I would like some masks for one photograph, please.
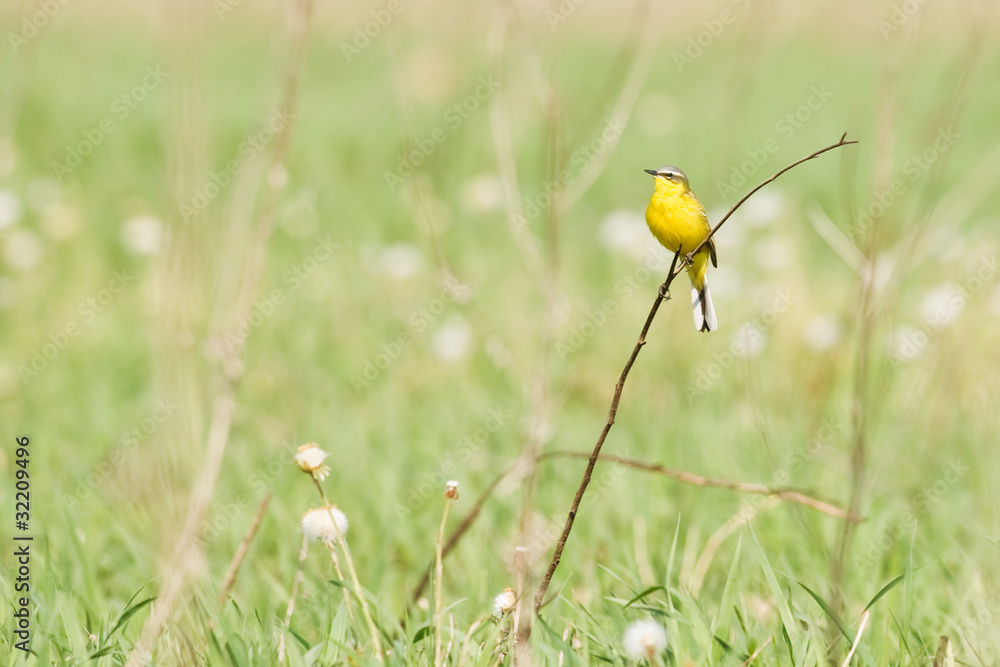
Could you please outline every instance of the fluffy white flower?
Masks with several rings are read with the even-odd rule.
[[[762,272],[770,274],[780,274],[786,272],[797,252],[792,241],[785,234],[775,233],[762,238],[754,243],[751,255],[755,260],[756,265]]]
[[[641,620],[633,623],[627,628],[623,639],[623,643],[626,653],[636,661],[644,659],[651,661],[664,650],[667,644],[667,635],[665,629],[659,624],[651,620]]]
[[[735,354],[741,357],[751,358],[756,357],[763,351],[766,341],[766,335],[762,328],[751,322],[746,322],[738,328],[733,337],[731,345],[731,351]]]
[[[80,211],[75,207],[65,203],[55,203],[45,207],[41,215],[40,228],[48,237],[56,241],[66,241],[77,235],[81,230],[83,223]]]
[[[806,345],[814,351],[822,351],[831,348],[841,340],[841,328],[838,320],[830,315],[816,315],[807,322],[803,330],[803,335]]]
[[[492,606],[492,616],[498,620],[513,610],[516,603],[516,597],[512,588],[507,588],[495,597]]]
[[[404,281],[413,277],[423,267],[423,257],[419,249],[409,243],[397,243],[381,249],[374,262],[374,269],[379,273],[393,280]]]
[[[769,187],[759,192],[753,197],[732,216],[744,223],[751,227],[758,228],[766,227],[772,224],[775,219],[779,217],[787,207],[787,198],[781,190],[776,187]]]
[[[622,209],[618,209],[607,215],[602,221],[598,231],[598,240],[602,245],[610,250],[621,253],[637,261],[646,260],[650,253],[658,248],[657,243],[650,233],[641,211]]]
[[[323,465],[323,461],[329,456],[329,453],[323,450],[315,443],[308,443],[299,447],[295,456],[295,461],[299,468],[305,472],[311,473],[316,480],[323,481],[328,475],[331,469],[327,466]]]
[[[323,507],[310,509],[303,517],[301,523],[301,530],[306,537],[330,546],[338,539],[345,537],[348,529],[348,520],[345,514],[336,507]]]
[[[456,500],[459,496],[458,491],[459,482],[454,480],[450,480],[446,482],[445,497],[452,500]]]
[[[479,213],[489,212],[500,208],[504,201],[504,193],[502,183],[497,175],[493,173],[486,173],[477,176],[466,182],[461,191],[462,201],[473,211]]]
[[[164,229],[162,221],[158,217],[143,214],[129,218],[123,225],[120,236],[121,243],[131,253],[142,255],[153,255],[159,251],[164,237]]]
[[[431,347],[436,357],[444,361],[457,361],[466,356],[470,349],[473,336],[472,327],[460,315],[452,315],[435,333],[431,342]]]
[[[966,302],[966,298],[961,287],[953,284],[943,284],[927,292],[921,302],[920,309],[922,321],[931,323],[930,326],[946,326],[952,323],[960,314]]]
[[[21,218],[23,207],[20,199],[14,192],[7,190],[0,190],[0,229],[4,229],[18,223]]]
[[[3,246],[4,258],[8,265],[18,270],[27,271],[35,267],[42,258],[44,250],[42,244],[36,234],[28,230],[22,229],[15,229],[7,238]]]

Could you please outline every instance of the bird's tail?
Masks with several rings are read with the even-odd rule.
[[[704,281],[700,289],[693,287],[691,292],[694,321],[697,329],[704,332],[716,330],[718,327],[716,316],[707,281]]]

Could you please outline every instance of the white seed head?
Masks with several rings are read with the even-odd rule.
[[[626,653],[636,661],[644,659],[651,661],[667,647],[667,635],[665,629],[655,621],[649,620],[640,620],[629,625],[624,634],[623,643]]]
[[[498,620],[513,610],[516,603],[516,597],[512,588],[507,588],[495,597],[492,606],[492,616]]]
[[[328,475],[331,469],[327,466],[323,465],[323,461],[329,456],[329,453],[323,450],[315,443],[308,443],[299,447],[295,456],[295,461],[300,469],[313,475],[313,477],[320,481],[324,480]]]
[[[806,345],[816,352],[822,352],[836,345],[841,340],[841,327],[837,318],[827,314],[821,314],[815,316],[805,323],[803,330],[803,337]]]
[[[311,508],[303,517],[301,523],[301,530],[306,537],[330,546],[338,539],[345,537],[348,529],[348,519],[342,511],[335,507]]]
[[[454,480],[450,480],[446,482],[445,498],[455,500],[459,498],[458,490],[459,482]]]
[[[439,359],[449,362],[455,362],[465,357],[471,349],[473,341],[473,329],[461,315],[454,315],[447,319],[432,337],[431,344],[432,351]]]
[[[160,250],[164,237],[164,225],[160,219],[151,215],[143,214],[129,218],[122,226],[120,237],[122,244],[129,252],[140,255],[154,255]]]
[[[23,206],[19,197],[13,192],[9,190],[0,190],[0,230],[18,223],[22,217]]]

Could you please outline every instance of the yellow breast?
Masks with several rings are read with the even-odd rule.
[[[673,252],[682,247],[686,253],[698,246],[711,231],[707,216],[701,204],[691,191],[685,192],[655,192],[646,211],[646,221],[651,232],[664,247]]]

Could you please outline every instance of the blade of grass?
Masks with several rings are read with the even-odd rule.
[[[237,635],[233,635],[228,640],[226,646],[226,652],[233,667],[242,667],[250,665],[249,655],[242,639]]]
[[[702,609],[692,597],[686,591],[680,591],[681,600],[690,611],[688,617],[693,619],[692,628],[696,642],[697,642],[701,651],[704,656],[711,656],[714,644],[713,635],[710,629]]]
[[[795,654],[793,644],[788,632],[787,626],[783,624],[781,629],[782,631],[782,635],[786,643],[789,655],[790,665],[796,665]]]
[[[779,584],[762,546],[751,525],[748,523],[749,530],[755,544],[764,574],[770,588],[781,618],[782,623],[786,630],[786,638],[789,642],[790,651],[792,646],[790,639],[792,634],[796,634],[796,628],[789,604]]]
[[[913,549],[917,526],[915,521],[912,532],[910,546],[907,557],[906,566],[904,572],[904,604],[903,627],[905,633],[908,638],[912,628],[912,620],[915,594],[913,576]]]
[[[742,535],[739,535],[737,544],[731,565],[729,570],[720,601],[719,609],[712,622],[711,629],[712,634],[718,639],[717,634],[720,628],[724,628],[728,626],[732,608],[732,601],[734,593],[734,588],[733,583],[736,577],[736,574],[740,559],[742,546]],[[722,658],[717,646],[713,650],[713,657],[716,662]]]
[[[623,610],[626,609],[636,602],[642,600],[647,596],[654,592],[661,591],[667,594],[669,600],[669,595],[666,588],[660,585],[656,585],[647,588],[638,594],[622,607]]]
[[[853,640],[852,633],[847,625],[843,620],[832,608],[826,601],[810,588],[801,582],[796,581],[817,603],[828,617],[833,621],[848,642]]]
[[[122,612],[115,625],[109,633],[109,637],[122,628],[123,628],[130,618],[144,607],[154,601],[157,597],[153,596],[141,601],[129,607]]]
[[[677,637],[679,632],[679,628],[676,611],[670,589],[672,585],[675,560],[679,538],[679,533],[681,522],[681,515],[679,512],[668,559],[666,576],[667,600],[667,607],[670,613],[670,618],[667,622],[667,626],[671,636]]]
[[[714,635],[719,627],[724,625],[728,622],[734,591],[733,583],[736,577],[741,554],[742,544],[742,536],[739,536],[733,558],[723,590],[720,602],[719,612],[714,619],[711,628]]]
[[[864,612],[872,608],[875,603],[899,584],[904,581],[906,575],[904,574],[893,579],[880,590],[871,600],[864,609]]]

